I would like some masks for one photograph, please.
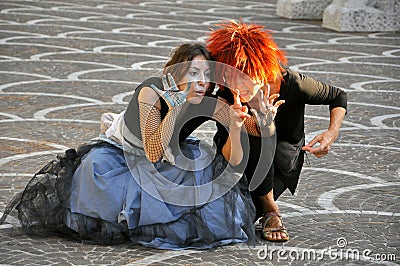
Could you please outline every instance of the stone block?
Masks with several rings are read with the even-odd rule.
[[[322,27],[341,32],[370,32],[393,31],[400,31],[400,16],[398,15],[400,10],[400,0],[335,0],[324,10],[323,19]]]
[[[315,19],[322,20],[323,13],[326,8],[333,0],[278,0],[276,4],[277,8],[277,15],[283,17],[291,19]]]

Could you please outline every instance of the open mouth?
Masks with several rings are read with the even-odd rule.
[[[197,95],[201,96],[205,95],[205,90],[196,90],[193,92]]]

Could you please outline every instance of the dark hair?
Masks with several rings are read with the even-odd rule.
[[[206,60],[210,62],[211,74],[211,81],[215,81],[214,80],[214,68],[211,62],[211,56],[209,52],[203,44],[197,43],[187,43],[179,46],[172,51],[172,55],[170,60],[166,64],[164,67],[163,74],[171,73],[176,82],[180,82],[188,71],[191,65],[190,61],[192,61],[194,57],[199,56],[204,56]],[[210,94],[214,89],[215,83],[211,82],[211,83],[206,94]],[[186,64],[183,62],[188,62]]]

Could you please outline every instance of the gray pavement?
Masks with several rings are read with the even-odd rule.
[[[341,87],[348,92],[349,108],[340,136],[329,155],[322,159],[309,156],[309,162],[303,170],[298,190],[295,196],[285,193],[278,201],[291,237],[288,243],[275,244],[259,239],[255,246],[231,245],[207,251],[168,251],[151,249],[135,245],[102,246],[78,242],[57,237],[35,238],[18,233],[18,226],[11,217],[0,229],[0,264],[5,265],[273,265],[348,265],[398,265],[400,258],[400,141],[400,82],[399,77],[400,33],[339,33],[321,28],[321,21],[293,21],[276,17],[274,0],[244,1],[235,0],[157,1],[122,0],[116,1],[89,0],[49,1],[30,0],[2,0],[0,6],[0,213],[17,192],[21,190],[35,171],[67,147],[75,147],[85,141],[98,135],[100,114],[104,112],[118,112],[124,109],[135,86],[153,73],[166,61],[172,48],[182,42],[203,40],[211,25],[222,19],[239,19],[261,24],[273,30],[276,42],[287,52],[290,67],[324,82]],[[308,106],[306,120],[307,139],[328,127],[329,120],[327,107]],[[197,133],[202,137],[211,138],[215,129],[213,124],[205,124]]]

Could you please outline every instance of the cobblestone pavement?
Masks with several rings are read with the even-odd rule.
[[[285,193],[279,201],[291,238],[288,243],[274,244],[259,239],[255,246],[232,245],[207,251],[162,251],[134,245],[102,246],[68,240],[56,237],[34,238],[18,233],[18,226],[11,217],[0,229],[0,264],[9,265],[233,265],[263,265],[280,264],[303,265],[340,265],[344,264],[367,265],[383,264],[394,265],[400,261],[400,191],[400,96],[399,64],[400,52],[400,33],[340,33],[322,29],[320,21],[293,21],[276,17],[274,0],[243,1],[235,0],[144,1],[134,0],[68,0],[53,1],[25,0],[2,0],[0,7],[0,211],[27,182],[35,171],[67,147],[74,147],[98,134],[100,114],[107,111],[119,112],[124,109],[135,86],[153,73],[166,61],[172,48],[180,43],[194,40],[202,41],[212,25],[222,19],[239,19],[262,24],[273,30],[276,41],[287,53],[291,68],[318,79],[345,89],[349,98],[349,109],[338,140],[329,155],[322,159],[309,156],[309,164],[304,168],[296,196]],[[307,139],[328,127],[328,108],[308,106],[306,120]],[[215,129],[213,124],[206,124],[197,133],[210,139]],[[346,259],[346,254],[354,255],[354,259]]]

